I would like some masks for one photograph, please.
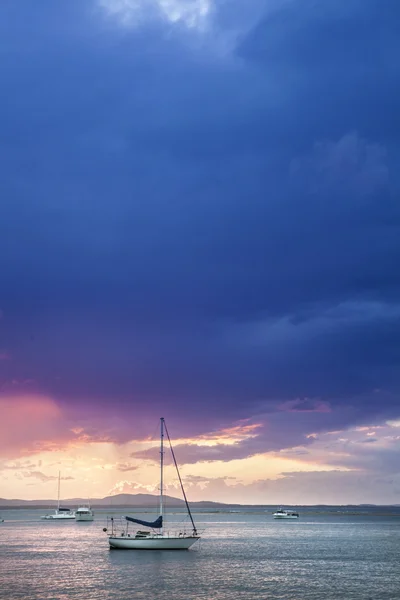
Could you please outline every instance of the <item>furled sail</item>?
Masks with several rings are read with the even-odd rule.
[[[148,522],[143,520],[137,519],[128,516],[124,516],[126,520],[132,522],[149,527],[153,528],[158,529],[162,528],[163,519],[161,515],[153,522]]]

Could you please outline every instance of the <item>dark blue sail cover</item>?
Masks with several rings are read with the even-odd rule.
[[[125,516],[126,520],[132,522],[149,527],[157,529],[162,527],[163,520],[162,516],[159,516],[156,521],[152,522],[148,522],[143,520],[137,519],[127,516]]]

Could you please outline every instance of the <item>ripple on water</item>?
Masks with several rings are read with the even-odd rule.
[[[158,600],[167,596],[176,600],[232,600],[237,598],[245,600],[399,600],[400,576],[398,566],[398,550],[400,546],[400,523],[398,519],[365,517],[358,520],[339,521],[323,516],[305,521],[276,522],[268,515],[222,514],[201,516],[206,532],[197,549],[187,552],[136,552],[109,550],[106,535],[101,531],[105,521],[100,513],[94,522],[85,524],[41,522],[34,511],[19,511],[17,520],[4,522],[0,529],[0,599],[5,600],[101,600]],[[173,519],[180,520],[182,515],[173,515]]]

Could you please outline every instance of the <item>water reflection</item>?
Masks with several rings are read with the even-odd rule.
[[[39,521],[40,511],[10,511],[0,529],[0,591],[7,590],[3,600],[71,600],[128,600],[137,599],[156,600],[167,595],[175,600],[198,600],[202,599],[229,600],[235,599],[248,600],[263,599],[300,600],[363,600],[370,598],[393,600],[398,597],[400,582],[397,564],[400,530],[399,520],[387,518],[322,517],[305,519],[293,522],[276,522],[262,514],[203,514],[204,537],[196,551],[125,551],[109,549],[107,535],[102,531],[106,515],[98,512],[94,522],[83,523],[67,522],[61,523]],[[177,522],[182,515],[175,515]]]

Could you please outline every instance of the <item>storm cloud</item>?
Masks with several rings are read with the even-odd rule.
[[[0,3],[0,39],[3,94],[0,99],[1,128],[0,313],[0,372],[2,393],[50,397],[71,415],[79,408],[80,419],[89,422],[91,414],[128,419],[134,432],[161,413],[173,419],[178,434],[198,435],[249,417],[276,422],[273,438],[258,437],[256,450],[295,446],[313,432],[399,416],[400,367],[400,239],[399,172],[400,149],[398,60],[400,49],[400,7],[395,0],[305,1],[229,3],[229,12],[220,1],[175,3],[175,18],[157,2],[141,3],[140,12],[112,0],[42,1],[38,7],[26,0]],[[254,440],[230,451],[241,455],[254,453]],[[124,428],[120,442],[130,436]]]

